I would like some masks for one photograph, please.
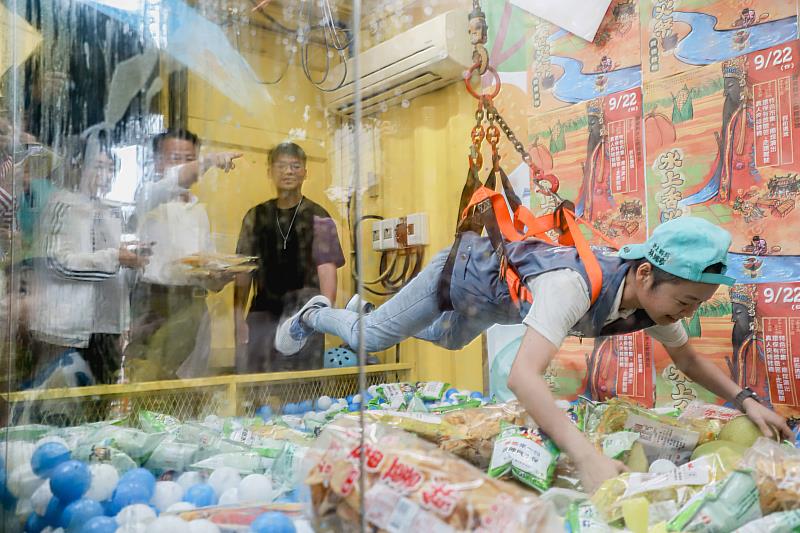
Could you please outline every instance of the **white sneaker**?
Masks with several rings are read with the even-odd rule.
[[[348,302],[345,307],[346,310],[356,313],[362,312],[362,314],[367,314],[375,309],[375,305],[362,298],[356,293]]]
[[[302,323],[301,317],[307,311],[327,307],[331,307],[331,303],[326,296],[318,295],[313,297],[296,313],[281,323],[277,329],[274,344],[276,349],[284,355],[294,355],[302,349],[308,338],[315,330]]]

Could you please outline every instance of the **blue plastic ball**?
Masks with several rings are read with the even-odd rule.
[[[481,392],[475,391],[470,394],[470,398],[476,399],[483,400],[483,396]]]
[[[143,485],[149,489],[151,497],[155,488],[156,478],[151,472],[143,468],[135,468],[124,473],[120,478],[119,485],[130,483],[137,483]]]
[[[261,418],[266,421],[272,418],[273,414],[274,414],[272,408],[268,405],[264,405],[259,407],[256,413]]]
[[[347,395],[345,399],[348,404],[352,403],[354,398],[354,395],[350,394],[352,395]]]
[[[141,483],[131,482],[126,483],[120,483],[114,491],[109,508],[107,514],[114,516],[121,510],[129,505],[136,504],[147,504],[152,496],[152,491],[145,485]]]
[[[31,513],[26,521],[25,528],[25,533],[40,533],[47,525],[45,519],[35,513]]]
[[[283,513],[273,511],[261,514],[251,524],[251,530],[255,533],[295,533],[296,529],[292,520]]]
[[[52,472],[50,478],[50,487],[53,495],[66,504],[78,499],[86,493],[91,483],[91,473],[87,465],[79,461],[74,460],[70,460],[62,463],[55,467]]]
[[[60,464],[69,460],[71,455],[69,450],[63,444],[56,442],[47,442],[38,447],[34,452],[31,459],[31,466],[33,471],[37,476],[45,478],[49,477],[54,468]]]
[[[82,498],[71,503],[65,508],[61,516],[60,525],[67,530],[73,530],[84,524],[94,517],[99,517],[104,515],[104,510],[102,505],[98,502],[94,500]]]
[[[361,407],[361,404],[357,403],[352,403],[348,405],[349,411],[354,412],[359,411]]]
[[[6,485],[7,477],[7,473],[4,467],[0,467],[0,499],[4,504],[7,500],[9,501],[14,499],[13,495],[9,492]]]
[[[111,517],[115,516],[114,507],[113,503],[111,499],[110,499],[100,502],[100,503],[104,510],[104,514],[109,517]]]
[[[110,517],[104,516],[99,516],[91,519],[78,531],[81,533],[114,533],[118,527],[116,520]]]
[[[449,400],[453,395],[458,393],[458,389],[454,388],[451,388],[447,390],[445,394],[445,398]]]
[[[283,410],[283,414],[288,415],[292,415],[297,414],[298,410],[298,406],[294,403],[288,403],[284,406]]]
[[[303,412],[307,412],[312,411],[314,406],[312,400],[306,400],[302,402],[302,406]]]
[[[217,503],[217,497],[213,488],[209,484],[203,483],[192,485],[187,491],[183,497],[183,501],[191,503],[197,507],[205,507],[213,505]]]
[[[46,508],[43,518],[46,525],[56,527],[58,524],[65,507],[58,498],[54,496],[51,499]]]

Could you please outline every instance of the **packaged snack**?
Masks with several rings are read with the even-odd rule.
[[[341,531],[357,527],[361,506],[360,481],[360,456],[365,455],[365,517],[369,525],[384,531],[412,531],[443,532],[447,531],[562,532],[563,526],[548,503],[542,502],[529,491],[489,477],[461,460],[412,434],[370,423],[365,425],[363,448],[361,442],[361,430],[357,420],[344,417],[327,426],[306,456],[305,466],[316,526]]]
[[[603,436],[625,430],[632,431],[640,434],[639,441],[642,445],[648,460],[651,463],[657,459],[666,459],[680,465],[688,461],[696,445],[715,439],[714,425],[704,420],[680,421],[673,417],[657,415],[646,409],[626,401],[614,398],[608,402],[608,407],[604,412],[596,429],[595,441],[601,440]]]
[[[141,465],[146,462],[152,452],[167,435],[166,433],[147,433],[138,429],[132,428],[112,426],[106,426],[97,431],[93,436],[94,444],[98,446],[105,446],[113,448],[123,452],[136,462]]]
[[[634,444],[639,438],[641,434],[631,431],[622,431],[603,436],[602,441],[602,452],[608,457],[615,459],[622,459],[626,452],[630,451]]]
[[[424,401],[441,401],[444,397],[446,392],[450,387],[450,383],[432,381],[434,382],[418,382],[416,385],[416,394]]]
[[[726,533],[762,516],[759,500],[758,488],[751,472],[737,470],[727,477],[708,486],[683,506],[675,516],[667,524],[668,531],[714,533]]]
[[[175,430],[182,424],[179,420],[169,415],[145,410],[141,410],[138,414],[139,425],[144,432],[153,433],[157,433],[170,432]]]
[[[414,392],[414,387],[408,383],[393,383],[389,384],[382,384],[377,387],[376,391],[379,396],[388,403],[388,408],[395,410],[404,410],[407,406],[410,399]]]
[[[104,444],[83,444],[76,447],[72,453],[72,458],[78,460],[90,463],[96,463],[109,464],[115,468],[118,472],[123,473],[140,465],[126,454],[120,450]]]
[[[765,514],[781,511],[800,509],[800,449],[794,448],[780,444],[767,438],[761,437],[755,443],[745,454],[740,466],[754,471],[760,494],[761,507]]]
[[[735,530],[735,533],[796,533],[800,532],[800,510],[793,511],[777,512],[755,520]]]
[[[195,443],[178,442],[174,437],[168,437],[163,440],[150,455],[147,461],[143,466],[157,476],[169,471],[183,472],[196,461],[200,447]]]
[[[488,405],[482,407],[452,411],[442,415],[441,436],[437,441],[440,447],[468,461],[477,467],[483,470],[487,468],[493,452],[495,439],[501,430],[501,424],[505,423],[533,427],[533,422],[517,401]]]
[[[570,533],[611,533],[615,530],[605,523],[594,505],[588,501],[582,501],[580,502],[573,502],[570,506],[566,518],[567,531]]]
[[[669,472],[651,474],[634,472],[620,475],[603,483],[591,499],[606,521],[610,523],[622,518],[622,502],[630,497],[645,496],[651,504],[659,502],[672,501],[679,507],[685,504],[706,485],[725,477],[728,473],[719,457],[712,454],[698,459]]]
[[[274,461],[273,459],[265,458],[254,452],[241,452],[239,453],[225,453],[216,455],[190,465],[190,469],[194,470],[210,472],[222,467],[230,467],[236,469],[240,474],[245,475],[256,473],[263,474],[271,469]]]
[[[551,439],[537,429],[501,423],[501,431],[496,440],[488,472],[489,476],[495,478],[511,477],[530,487],[544,492],[552,485],[555,468],[560,452]]]

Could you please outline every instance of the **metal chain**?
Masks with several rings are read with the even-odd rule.
[[[564,201],[557,193],[542,184],[550,182],[543,179],[537,179],[541,174],[541,170],[534,164],[531,156],[525,149],[523,144],[518,139],[513,131],[490,101],[487,106],[487,114],[493,116],[502,131],[511,143],[524,162],[528,165],[532,172],[531,180],[538,188],[542,194],[549,195],[555,198],[559,202]]]

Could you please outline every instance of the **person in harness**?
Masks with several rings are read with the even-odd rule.
[[[456,351],[494,324],[524,324],[528,326],[508,379],[508,385],[539,426],[577,463],[585,489],[592,491],[605,480],[625,470],[625,466],[597,451],[556,405],[542,374],[567,336],[594,337],[644,330],[663,345],[678,368],[694,381],[743,410],[769,437],[773,426],[789,439],[792,433],[783,418],[761,404],[751,392],[740,387],[719,368],[694,350],[680,321],[693,315],[701,303],[711,298],[720,285],[733,285],[734,279],[725,275],[727,253],[732,239],[728,232],[700,218],[684,217],[659,225],[645,243],[624,246],[619,252],[606,248],[592,248],[603,275],[598,297],[592,301],[591,280],[575,247],[556,246],[534,238],[506,244],[506,255],[532,297],[531,302],[520,300],[520,306],[514,303],[490,238],[471,232],[461,233],[450,278],[451,310],[440,310],[439,286],[449,251],[440,252],[413,280],[387,302],[364,316],[363,348],[368,352],[380,351],[413,336]],[[275,345],[284,355],[298,352],[313,331],[336,335],[353,348],[359,345],[358,307],[349,304],[347,309],[334,309],[324,296],[314,296],[296,313],[279,326]]]

